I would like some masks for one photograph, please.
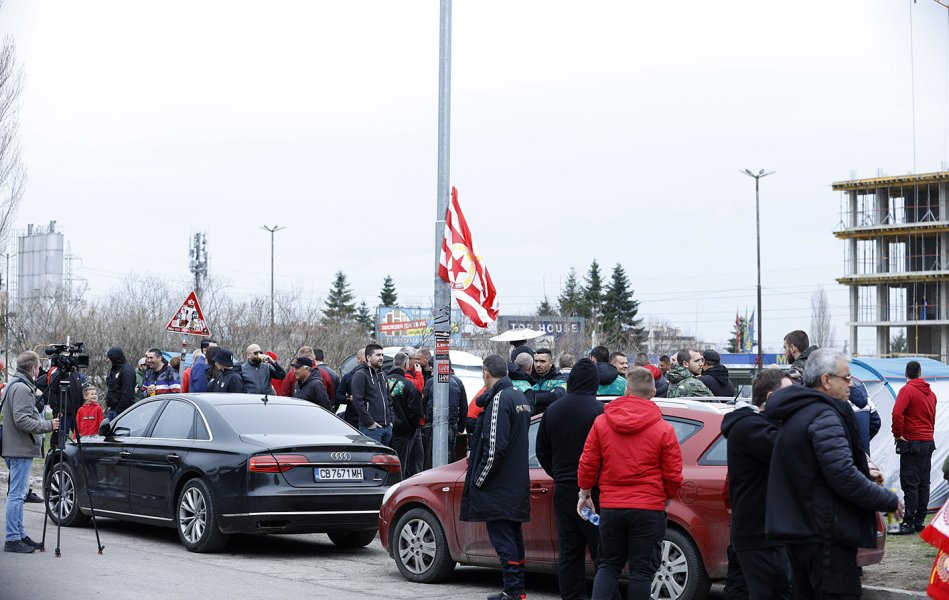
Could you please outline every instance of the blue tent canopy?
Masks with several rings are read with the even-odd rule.
[[[921,366],[923,378],[927,380],[940,379],[949,379],[949,365],[930,358],[901,357],[903,358],[853,358],[850,364],[859,366],[876,375],[877,380],[892,381],[906,381],[905,372],[906,364],[912,360],[919,362]],[[863,378],[854,373],[852,374],[863,380]]]

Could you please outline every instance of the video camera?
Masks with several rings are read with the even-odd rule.
[[[51,366],[55,366],[64,371],[70,371],[78,368],[83,369],[88,368],[90,364],[89,355],[85,353],[84,343],[80,342],[70,343],[69,342],[62,344],[53,344],[46,346],[44,353],[50,357]]]

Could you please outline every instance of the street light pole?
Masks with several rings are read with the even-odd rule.
[[[270,332],[271,336],[270,345],[272,350],[274,344],[275,338],[274,334],[275,322],[274,284],[274,233],[286,228],[282,226],[277,226],[269,227],[263,224],[260,228],[269,232],[271,236],[271,315]]]
[[[768,172],[761,168],[756,174],[749,169],[743,169],[742,173],[755,179],[756,213],[756,234],[757,256],[757,313],[758,317],[757,340],[757,347],[756,370],[759,374],[763,367],[762,328],[762,302],[761,279],[761,249],[760,226],[760,179],[776,173],[774,171]]]

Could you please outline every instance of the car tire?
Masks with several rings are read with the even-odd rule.
[[[365,547],[371,543],[376,537],[377,529],[371,530],[354,531],[338,532],[331,532],[326,534],[336,547],[352,549]]]
[[[390,536],[393,556],[400,572],[407,580],[418,583],[434,583],[443,581],[449,577],[455,568],[455,563],[450,554],[444,530],[436,516],[425,508],[414,508],[403,515],[398,521]]]
[[[190,551],[200,553],[211,553],[221,550],[227,543],[229,537],[221,532],[218,525],[218,515],[215,501],[208,485],[201,479],[196,478],[188,481],[180,492],[175,507],[175,525],[181,542]]]
[[[652,599],[673,600],[705,600],[710,590],[711,583],[706,572],[699,552],[693,541],[686,535],[675,529],[667,528],[662,544],[661,559],[660,565],[651,587]]]
[[[55,524],[67,527],[74,527],[86,525],[90,521],[90,517],[82,513],[79,508],[77,484],[77,479],[73,467],[68,463],[59,463],[51,467],[45,478],[43,489],[47,513],[51,521]],[[59,464],[63,464],[61,480]]]

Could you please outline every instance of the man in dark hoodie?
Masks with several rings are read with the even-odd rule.
[[[486,392],[479,396],[477,403],[485,409],[478,421],[472,440],[460,510],[460,520],[470,522],[485,522],[489,539],[498,555],[503,575],[503,592],[488,596],[488,600],[520,600],[525,593],[523,523],[530,520],[529,427],[533,409],[523,394],[516,390],[507,375],[507,361],[497,354],[484,358],[483,375]]]
[[[791,571],[785,544],[765,538],[765,516],[767,484],[772,452],[778,428],[760,413],[773,391],[794,384],[780,369],[765,369],[755,377],[752,386],[752,404],[739,399],[735,410],[723,417],[721,431],[727,439],[728,487],[732,511],[730,538],[733,553],[729,553],[729,572],[744,578],[751,599],[786,599],[791,597]],[[726,596],[729,596],[732,578],[726,579]],[[738,564],[732,564],[733,555]]]
[[[892,413],[892,432],[900,459],[900,484],[904,493],[906,515],[898,533],[907,534],[922,531],[929,501],[930,491],[931,457],[934,451],[934,428],[937,398],[926,381],[921,378],[921,367],[918,361],[908,361],[905,369],[906,385],[900,389]]]
[[[134,397],[136,382],[135,370],[128,362],[121,347],[111,347],[107,353],[107,357],[111,362],[111,368],[108,376],[106,400],[108,411],[106,416],[111,421],[134,403]]]
[[[233,358],[233,353],[229,349],[223,348],[215,348],[212,357],[213,362],[215,366],[215,376],[208,384],[208,391],[219,393],[244,393],[244,386],[240,369],[236,367]]]
[[[877,543],[876,512],[895,512],[897,518],[902,518],[904,505],[896,495],[872,481],[866,456],[861,447],[853,411],[848,401],[851,379],[849,363],[843,353],[830,349],[817,349],[808,357],[804,373],[804,387],[796,385],[776,390],[767,401],[765,416],[778,424],[778,433],[773,450],[768,479],[765,533],[768,538],[786,542],[793,575],[793,590],[796,598],[859,598],[861,594],[860,575],[856,560],[857,547],[875,548]]]
[[[599,539],[597,527],[577,514],[576,503],[579,492],[577,471],[586,438],[596,418],[604,412],[603,403],[596,398],[599,376],[595,365],[589,358],[580,360],[572,369],[566,395],[550,406],[544,413],[538,429],[536,441],[536,455],[542,467],[554,479],[553,506],[559,542],[559,559],[558,578],[561,597],[565,600],[583,600],[586,596],[586,582],[585,561],[587,548],[594,562],[598,559]]]
[[[810,345],[809,339],[807,333],[801,330],[794,330],[786,335],[784,339],[784,348],[787,360],[791,365],[788,374],[796,383],[803,383],[804,373],[807,361],[811,354],[819,348],[815,345]]]
[[[625,394],[626,386],[626,381],[619,373],[616,367],[609,363],[610,357],[610,351],[604,346],[596,346],[591,351],[589,357],[592,362],[596,364],[599,378],[598,383],[597,395],[617,396],[621,396]]]
[[[734,397],[735,393],[735,389],[733,384],[729,378],[729,373],[726,367],[720,363],[721,359],[719,352],[710,349],[704,351],[703,355],[704,363],[702,368],[704,373],[697,378],[711,391],[714,396]]]
[[[394,356],[393,365],[387,376],[387,384],[393,412],[393,425],[391,446],[397,453],[402,464],[403,477],[410,477],[422,470],[423,455],[415,456],[412,450],[420,433],[419,429],[422,416],[421,395],[413,380],[406,378],[406,371],[410,358],[409,354],[400,351]]]
[[[392,437],[393,412],[386,382],[382,369],[384,359],[383,348],[377,344],[368,344],[365,349],[366,363],[356,367],[351,383],[352,404],[358,415],[360,432],[384,445],[390,445]]]

